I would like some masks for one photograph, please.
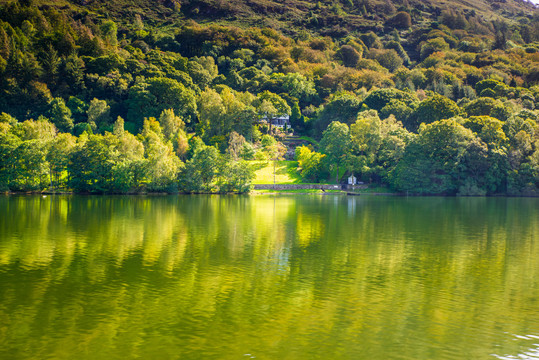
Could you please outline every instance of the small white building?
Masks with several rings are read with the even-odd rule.
[[[285,128],[285,126],[288,128],[290,128],[290,122],[289,115],[283,115],[276,118],[272,119],[272,126],[280,128]]]
[[[348,178],[348,185],[356,185],[357,183],[357,179],[353,174],[349,177]]]
[[[288,115],[282,115],[271,119],[271,126],[278,128],[284,129],[286,126],[289,130],[291,128],[290,123],[290,116]],[[268,120],[266,116],[262,117],[262,121],[264,121],[269,124]]]

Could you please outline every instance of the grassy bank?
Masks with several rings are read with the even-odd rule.
[[[275,168],[275,184],[295,184],[302,183],[301,178],[297,172],[298,162],[296,161],[277,161]],[[255,184],[274,184],[274,166],[272,161],[264,162],[256,161],[252,163],[255,168],[255,178],[252,183]]]

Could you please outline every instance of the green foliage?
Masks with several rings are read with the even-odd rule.
[[[143,129],[139,137],[144,147],[144,179],[148,190],[159,192],[174,192],[177,188],[177,177],[183,164],[176,154],[170,141],[165,140],[160,124],[155,118],[150,117],[144,120]]]
[[[473,116],[462,121],[463,126],[471,130],[492,150],[502,150],[507,144],[507,138],[503,130],[503,122],[497,119],[487,116]]]
[[[41,55],[40,60],[43,71],[44,78],[46,82],[52,85],[56,84],[59,68],[61,61],[57,51],[53,47],[50,43],[48,47]]]
[[[336,182],[339,183],[339,167],[345,160],[351,149],[351,140],[349,127],[345,124],[335,121],[330,124],[323,134],[320,144],[320,149],[327,157],[330,162],[332,169],[336,170]]]
[[[410,104],[417,101],[416,95],[396,89],[378,89],[370,92],[363,102],[366,105],[371,109],[379,111],[390,103],[394,100],[398,100],[407,104]]]
[[[380,110],[380,116],[383,118],[387,118],[392,114],[399,122],[406,123],[408,119],[413,113],[414,109],[408,106],[404,101],[398,100],[393,99],[386,105]],[[414,106],[413,102],[411,105]]]
[[[312,102],[315,98],[317,94],[313,80],[309,80],[304,76],[298,73],[290,73],[285,75],[279,74],[272,75],[272,78],[277,78],[282,81],[282,88],[286,94],[287,94],[298,99],[301,104],[306,105]]]
[[[409,66],[411,61],[409,56],[408,54],[401,44],[400,41],[391,41],[385,44],[385,49],[391,49],[395,50],[398,55],[402,60],[405,66]],[[397,67],[394,67],[394,69],[398,69],[398,65]],[[385,67],[389,69],[391,68],[387,67]],[[395,70],[392,71],[395,72]]]
[[[254,177],[254,169],[247,161],[241,160],[243,161],[225,161],[222,166],[217,184],[221,193],[245,193],[251,191],[251,183]]]
[[[404,60],[399,55],[394,49],[373,49],[369,52],[369,56],[376,60],[380,65],[392,72],[393,72],[403,65]]]
[[[496,100],[492,98],[488,97],[481,97],[474,100],[465,105],[464,109],[469,116],[490,116],[495,117],[501,120],[505,121],[509,116],[508,110],[500,100]]]
[[[486,8],[465,14],[457,9],[440,11],[426,6],[410,11],[406,2],[397,11],[391,1],[374,4],[368,1],[322,2],[311,8],[291,2],[277,8],[291,11],[289,16],[274,17],[270,11],[260,15],[252,9],[255,5],[241,0],[226,7],[226,21],[217,23],[202,6],[196,16],[204,25],[192,22],[193,11],[187,10],[178,23],[177,7],[164,10],[162,3],[143,10],[137,0],[129,4],[135,16],[125,20],[123,7],[109,2],[101,7],[71,3],[67,8],[57,4],[13,2],[0,5],[0,126],[5,156],[0,166],[1,189],[21,190],[71,186],[78,192],[176,191],[181,177],[187,174],[180,159],[192,161],[203,146],[214,145],[216,156],[217,175],[195,191],[244,191],[249,170],[238,162],[243,158],[280,158],[284,149],[273,137],[281,134],[263,123],[287,114],[295,131],[321,139],[321,152],[305,152],[301,167],[305,178],[321,180],[331,167],[337,174],[343,169],[360,175],[365,181],[396,184],[406,180],[403,173],[433,166],[432,159],[425,157],[425,146],[409,131],[423,133],[419,126],[458,116],[468,116],[454,120],[473,132],[460,159],[447,165],[432,184],[428,178],[423,189],[469,195],[501,192],[530,193],[539,181],[537,120],[539,68],[535,41],[539,40],[525,5],[515,3],[497,18],[522,8],[518,21],[485,23],[481,19],[495,14]],[[349,125],[348,147],[332,151],[331,137]],[[66,158],[83,162],[92,171],[79,171]],[[273,0],[268,0],[265,8],[272,9]],[[189,143],[192,131],[199,136]],[[190,167],[206,166],[202,161]],[[455,182],[454,172],[463,179]],[[297,33],[295,39],[284,34]],[[95,169],[97,179],[90,179]]]
[[[12,154],[14,163],[13,169],[16,170],[12,173],[13,177],[10,182],[10,189],[18,191],[23,190],[40,190],[46,187],[49,179],[46,158],[48,141],[39,139],[31,139],[22,142],[15,148]]]
[[[17,167],[16,150],[22,141],[16,136],[9,132],[5,133],[0,131],[0,191],[7,191],[14,188],[15,179],[19,170]]]
[[[402,123],[397,122],[393,116],[381,121],[375,110],[360,113],[356,122],[352,125],[350,129],[352,145],[352,151],[348,158],[348,166],[350,172],[360,175],[364,181],[373,182],[389,181],[391,173],[402,156],[407,145],[411,140],[411,135],[403,128]]]
[[[258,109],[260,114],[266,115],[269,118],[282,115],[291,114],[291,108],[283,98],[277,94],[273,93],[269,91],[263,91],[258,95],[256,100],[254,104]]]
[[[118,193],[127,192],[138,185],[144,171],[145,163],[143,159],[143,147],[134,137],[127,135],[125,139],[115,137],[113,134],[108,133],[104,135],[91,135],[79,142],[71,154],[67,169],[70,174],[69,186],[78,192],[99,193]]]
[[[256,112],[253,104],[255,101],[253,97],[248,94],[237,93],[227,87],[223,87],[220,93],[211,89],[207,89],[200,95],[198,103],[198,118],[197,133],[208,143],[211,138],[220,139],[219,141],[226,149],[226,140],[231,132],[235,131],[249,140],[253,140],[253,125],[256,118]],[[268,110],[268,118],[275,117],[277,111],[272,105],[270,110]]]
[[[111,123],[112,119],[110,115],[110,107],[105,100],[100,100],[95,98],[90,102],[90,106],[88,107],[87,114],[88,123],[93,127],[99,129],[104,129],[108,127]]]
[[[3,112],[0,115],[0,123],[3,123],[9,125],[14,125],[17,123],[17,119],[10,115]]]
[[[429,194],[455,194],[459,188],[459,182],[462,169],[465,165],[466,153],[474,139],[472,132],[464,127],[454,120],[440,120],[422,127],[417,138],[407,147],[402,159],[396,167],[393,181],[394,185],[398,190],[412,193]]]
[[[305,126],[305,119],[303,115],[302,116],[301,111],[297,102],[295,102],[291,108],[290,123],[292,128],[297,131],[303,131]]]
[[[61,175],[67,170],[71,154],[76,144],[76,138],[70,134],[58,134],[58,136],[51,141],[50,146],[46,155],[46,159],[49,165],[51,184],[53,188],[64,187],[67,179]]]
[[[427,124],[444,119],[449,119],[460,114],[461,110],[455,102],[439,94],[434,94],[433,96],[421,102],[405,124],[408,129],[414,131],[418,129],[420,124],[424,123]]]
[[[445,40],[445,39],[441,37],[437,37],[437,38],[430,39],[425,42],[421,47],[420,53],[421,57],[421,59],[425,59],[435,52],[445,51],[449,50],[449,45]]]
[[[103,35],[103,37],[106,43],[106,45],[114,47],[117,45],[117,26],[114,21],[110,20],[106,20],[101,24],[100,29]]]
[[[440,22],[452,29],[466,29],[469,25],[467,20],[463,13],[459,12],[456,12],[452,10],[446,10],[442,12]]]
[[[489,89],[493,90],[497,87],[495,86],[503,85],[505,85],[504,84],[497,80],[493,79],[487,79],[479,81],[475,86],[475,89],[477,93],[477,94],[481,94],[484,90]]]
[[[54,98],[49,105],[50,106],[49,115],[51,121],[57,128],[59,130],[63,132],[70,132],[73,128],[74,124],[71,115],[71,110],[69,109],[61,98]]]
[[[217,149],[211,146],[202,145],[196,149],[191,159],[187,161],[181,175],[180,185],[180,189],[186,192],[210,192],[215,189],[215,182],[217,179],[219,169],[223,160]]]
[[[159,118],[159,123],[162,129],[164,138],[166,141],[170,140],[177,134],[179,130],[183,128],[185,124],[180,117],[175,115],[173,109],[166,109],[162,111],[162,112]]]
[[[75,123],[79,123],[82,122],[87,119],[87,116],[86,116],[89,105],[87,103],[80,99],[74,96],[70,96],[66,104],[70,111],[72,116]]]
[[[339,54],[342,60],[344,65],[348,67],[355,67],[360,59],[361,59],[361,54],[353,47],[349,45],[343,45],[339,50]]]
[[[323,160],[326,155],[316,152],[312,151],[309,147],[305,146],[301,146],[296,148],[295,153],[295,157],[298,162],[301,179],[305,182],[319,182],[328,178],[329,173],[323,166]]]
[[[358,113],[361,109],[361,99],[351,94],[345,93],[337,95],[327,104],[326,104],[316,120],[316,129],[321,132],[325,130],[331,123],[337,121],[350,124],[356,119]]]

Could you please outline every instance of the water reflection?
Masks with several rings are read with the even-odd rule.
[[[345,197],[341,196],[283,196],[47,197],[0,197],[0,359],[67,358],[89,359],[144,358],[175,359],[238,359],[247,354],[258,359],[378,359],[419,359],[506,358],[534,354],[539,332],[539,282],[539,246],[535,240],[539,232],[539,203],[538,199]],[[525,339],[511,334],[528,334]]]

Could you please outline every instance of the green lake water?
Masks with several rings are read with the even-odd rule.
[[[0,359],[419,359],[539,359],[539,199],[519,198],[464,198],[348,197],[339,195],[267,196],[166,196],[160,197],[0,196]]]

